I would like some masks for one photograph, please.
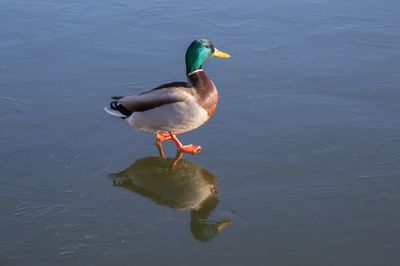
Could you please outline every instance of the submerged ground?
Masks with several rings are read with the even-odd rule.
[[[3,0],[0,6],[0,265],[7,265],[246,265],[399,265],[400,153],[399,85],[400,81],[400,4],[396,1],[310,1],[203,1],[185,5],[179,1],[97,1]],[[136,133],[124,123],[107,115],[103,109],[112,95],[135,94],[171,80],[184,80],[184,53],[189,43],[196,37],[206,37],[222,50],[233,55],[229,60],[210,59],[203,67],[220,90],[220,103],[216,115],[207,125],[182,137],[182,141],[201,144],[204,150],[199,156],[185,156],[174,171],[168,167],[171,160],[163,161],[159,159],[151,136]],[[168,157],[175,157],[173,145],[166,145]]]

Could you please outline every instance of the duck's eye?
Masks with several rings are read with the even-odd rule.
[[[211,48],[211,46],[209,45],[204,46],[207,48]]]

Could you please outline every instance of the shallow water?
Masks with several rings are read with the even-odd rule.
[[[270,1],[203,1],[185,5],[178,1],[96,1],[2,0],[0,6],[0,265],[384,265],[400,265],[400,245],[398,241],[400,214],[400,91],[400,3],[391,0],[373,1],[274,0]],[[102,109],[113,95],[135,94],[168,81],[184,79],[184,52],[190,42],[197,37],[207,37],[220,49],[233,55],[229,60],[211,59],[203,66],[219,89],[220,101],[215,117],[205,126],[182,136],[183,142],[201,144],[204,152],[195,156],[187,155],[172,169],[175,152],[171,143],[165,146],[169,161],[158,159],[152,136],[136,133],[120,120],[108,116]]]

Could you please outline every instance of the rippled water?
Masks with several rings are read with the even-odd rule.
[[[269,1],[199,1],[185,4],[180,1],[96,1],[2,0],[0,6],[0,265],[384,265],[400,265],[400,245],[398,241],[400,214],[400,91],[400,3],[394,0],[372,1],[275,0]],[[171,80],[185,80],[184,53],[189,43],[196,37],[207,37],[220,49],[233,55],[229,60],[210,59],[203,67],[220,90],[220,102],[216,115],[208,124],[181,137],[184,142],[201,144],[204,150],[197,156],[186,156],[173,167],[175,153],[173,145],[166,145],[167,161],[158,159],[152,136],[136,133],[124,123],[107,115],[103,110],[112,95],[135,94]]]

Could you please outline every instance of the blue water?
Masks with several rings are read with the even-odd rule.
[[[96,1],[2,0],[0,7],[0,265],[358,265],[400,265],[400,247],[398,239],[400,215],[400,90],[400,2],[392,0],[372,1],[275,0],[269,1],[199,1],[185,4],[180,1]],[[204,149],[198,156],[187,155],[172,169],[175,150],[172,144],[164,145],[168,160],[159,160],[152,136],[135,132],[121,120],[109,116],[103,110],[110,96],[136,94],[165,82],[185,79],[184,53],[191,41],[199,37],[209,38],[218,49],[233,55],[227,60],[212,58],[203,67],[219,89],[220,100],[216,115],[205,126],[181,136],[182,142],[200,144]]]

